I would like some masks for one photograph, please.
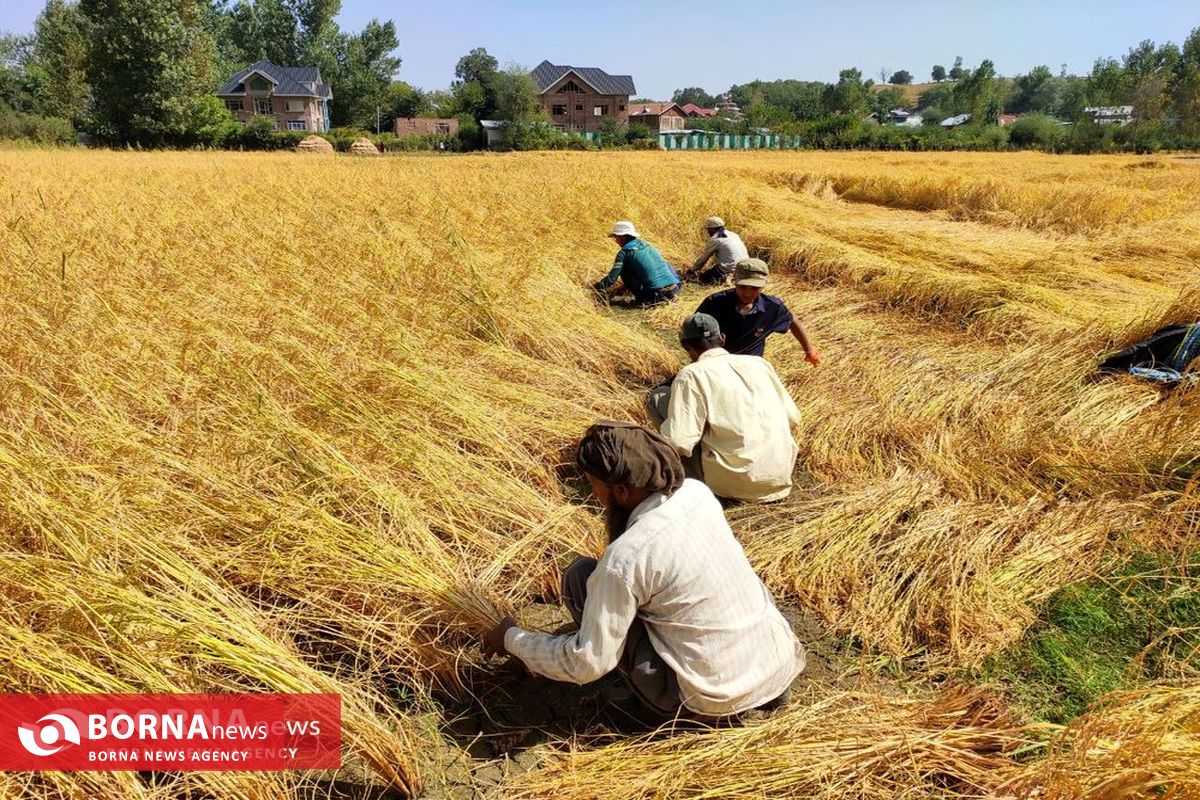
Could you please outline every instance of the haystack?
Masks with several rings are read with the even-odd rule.
[[[303,140],[298,144],[296,149],[300,152],[317,153],[335,153],[333,145],[328,140],[316,135],[310,135]]]
[[[354,142],[350,148],[350,153],[358,155],[379,155],[380,152],[374,143],[365,137],[361,137]]]

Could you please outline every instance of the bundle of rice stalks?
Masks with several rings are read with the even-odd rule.
[[[899,473],[886,482],[810,500],[797,499],[773,506],[740,508],[729,515],[755,567],[775,591],[797,599],[837,631],[848,633],[872,648],[898,658],[922,651],[933,661],[968,667],[1017,640],[1035,618],[1036,604],[1062,586],[1085,575],[1109,549],[1111,540],[1137,521],[1139,509],[1102,501],[1050,504],[1036,498],[1013,506],[944,500],[937,483],[913,474]]]
[[[349,149],[350,153],[356,155],[379,155],[380,152],[374,143],[364,137],[360,137],[353,142]]]
[[[560,800],[647,800],[651,798],[834,797],[873,799],[925,796],[985,797],[1018,769],[1010,754],[1030,742],[1029,734],[1014,723],[996,702],[980,691],[952,691],[896,699],[864,693],[841,692],[792,708],[764,722],[696,733],[655,733],[643,739],[590,748],[579,742],[564,742],[543,755],[537,768],[502,784],[497,796],[519,800],[551,799]]]
[[[335,147],[326,139],[316,135],[311,135],[306,137],[298,144],[296,148],[298,152],[325,154],[331,154],[335,152]]]
[[[1180,686],[1160,686],[1111,694],[1100,700],[1088,713],[1072,722],[1055,740],[1047,757],[1032,763],[1014,786],[1021,797],[1055,799],[1132,797],[1189,798],[1200,796],[1200,683]]]
[[[245,601],[205,577],[176,553],[150,545],[131,545],[141,556],[120,573],[68,559],[7,554],[0,558],[0,595],[9,599],[0,615],[0,633],[9,644],[0,655],[0,692],[243,692],[332,693],[342,695],[342,736],[351,762],[359,770],[366,768],[407,797],[420,792],[420,756],[412,724],[372,690],[351,687],[305,665],[282,631],[270,627]],[[192,790],[232,797],[283,797],[315,778],[283,774],[183,773],[158,782],[175,796]],[[77,791],[93,782],[114,787],[130,783],[120,776],[92,778],[80,773],[53,773],[32,784],[41,790],[29,796],[55,796],[59,790]]]

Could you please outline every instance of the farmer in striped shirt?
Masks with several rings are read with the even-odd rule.
[[[680,278],[655,248],[640,238],[634,225],[626,220],[615,223],[610,234],[619,246],[612,268],[608,274],[594,286],[595,291],[606,299],[626,291],[633,295],[634,304],[640,307],[648,307],[662,304],[673,300],[679,291]]]
[[[703,483],[685,478],[681,462],[672,445],[648,429],[629,423],[604,421],[591,427],[578,447],[575,459],[605,510],[610,542],[599,560],[580,557],[563,575],[563,599],[579,628],[576,633],[559,636],[524,630],[509,616],[484,638],[487,654],[510,653],[522,661],[531,672],[559,681],[584,685],[616,669],[645,709],[662,718],[682,716],[716,719],[758,708],[771,709],[786,703],[791,682],[805,668],[805,652],[728,526],[720,503]]]

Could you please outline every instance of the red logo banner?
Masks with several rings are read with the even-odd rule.
[[[341,702],[337,694],[0,694],[0,771],[56,770],[61,771],[262,771],[296,769],[334,769],[341,765]]]

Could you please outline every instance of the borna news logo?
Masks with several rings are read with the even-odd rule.
[[[80,731],[74,720],[62,713],[49,713],[33,724],[20,724],[17,732],[20,743],[31,754],[44,757],[56,754],[69,744],[81,744]]]
[[[0,771],[145,771],[168,770],[237,771],[308,769],[336,769],[341,763],[341,698],[335,694],[98,694],[0,694]]]

